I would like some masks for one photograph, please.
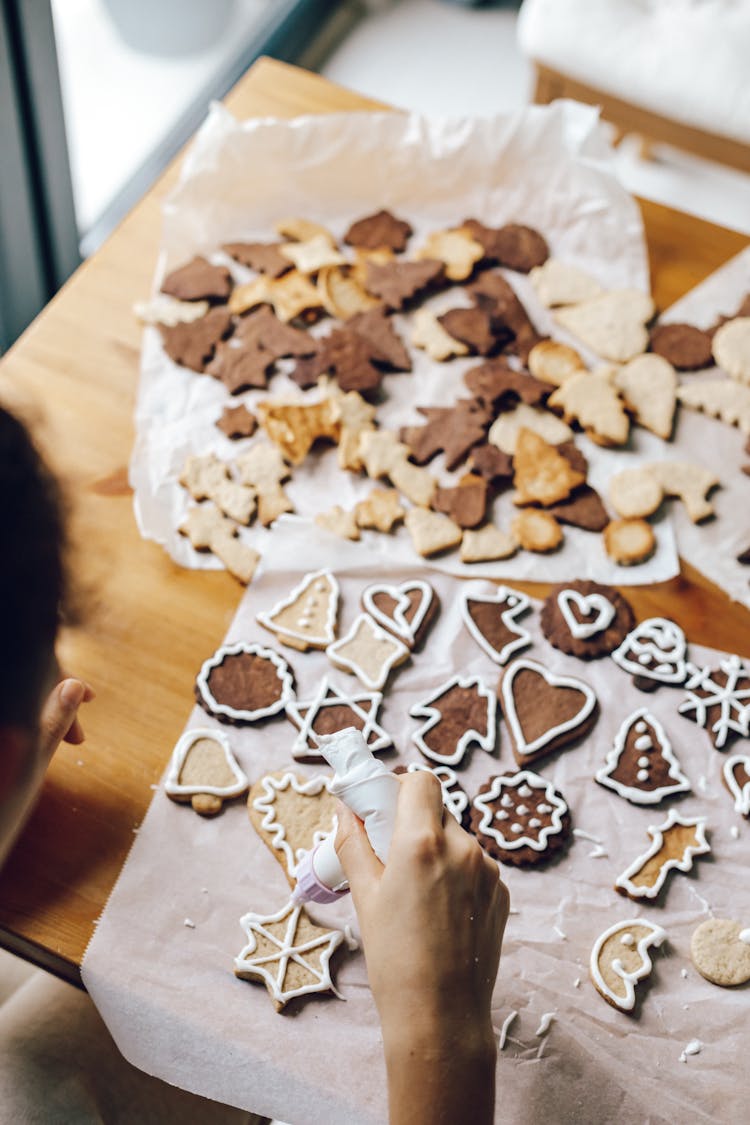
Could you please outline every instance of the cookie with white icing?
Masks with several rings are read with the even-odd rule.
[[[290,771],[281,771],[265,775],[252,785],[246,802],[251,823],[276,860],[282,865],[289,884],[293,888],[296,883],[294,872],[302,856],[311,850],[335,825],[336,798],[329,791],[330,778],[320,775],[306,779]]]
[[[598,701],[593,689],[585,682],[575,677],[555,674],[537,662],[522,656],[507,667],[500,680],[498,692],[506,722],[510,731],[515,759],[519,766],[523,767],[582,737],[592,728],[598,716]]]
[[[295,760],[321,762],[325,761],[318,748],[318,739],[349,727],[354,727],[361,731],[370,751],[374,753],[392,747],[392,739],[376,720],[382,700],[382,693],[361,691],[346,693],[331,683],[324,676],[315,694],[307,700],[291,700],[287,706],[286,713],[288,718],[300,731],[290,749]]]
[[[688,872],[692,867],[694,857],[709,853],[712,849],[705,836],[706,817],[683,817],[672,809],[665,823],[647,828],[652,843],[647,850],[636,858],[616,880],[615,887],[616,891],[637,901],[642,899],[655,900],[665,885],[668,875],[673,871]]]
[[[727,759],[722,768],[722,779],[733,798],[735,811],[746,817],[750,817],[750,755],[744,754],[736,754]]]
[[[325,649],[335,638],[339,593],[338,581],[331,572],[324,569],[304,576],[302,580],[290,593],[267,612],[257,614],[257,621],[266,628],[275,633],[282,644],[304,651],[310,648]]]
[[[484,849],[502,863],[516,866],[535,865],[548,861],[565,846],[570,836],[571,818],[567,804],[562,795],[550,782],[528,769],[493,776],[486,781],[472,802],[470,818],[470,827]]]
[[[736,655],[729,655],[720,660],[718,669],[701,668],[691,664],[687,665],[688,678],[685,683],[686,698],[678,707],[678,712],[704,728],[708,734],[715,749],[722,750],[737,737],[747,738],[750,734],[750,664]]]
[[[634,1009],[636,998],[636,984],[651,973],[652,961],[649,952],[651,948],[661,946],[666,937],[665,929],[640,917],[616,923],[601,934],[594,945],[590,959],[590,973],[593,984],[602,997],[611,1005],[621,1011],[630,1012]]]
[[[576,580],[553,587],[543,605],[541,613],[541,623],[543,631],[550,644],[567,654],[586,660],[605,656],[618,647],[635,625],[634,613],[628,601],[613,587],[590,581]]]
[[[362,596],[362,608],[383,628],[389,631],[399,640],[413,650],[420,647],[439,609],[439,602],[434,590],[428,582],[414,579],[397,584],[385,583],[373,583],[364,590]]]
[[[198,703],[209,713],[223,722],[239,725],[257,722],[283,712],[287,704],[294,696],[292,671],[287,663],[275,650],[252,643],[238,642],[230,645],[223,645],[202,666],[196,681],[195,692]]]
[[[530,599],[522,592],[500,585],[493,593],[483,595],[463,592],[461,603],[461,615],[467,629],[475,641],[494,663],[505,665],[512,655],[531,644],[531,633],[518,623],[518,618],[526,614],[530,607]]]
[[[674,754],[668,735],[659,720],[645,708],[640,708],[625,719],[616,734],[614,744],[607,756],[605,764],[595,775],[595,780],[632,803],[640,805],[655,805],[668,796],[690,791],[690,784]]]
[[[648,692],[657,689],[661,684],[676,685],[684,683],[687,673],[687,643],[684,632],[675,622],[665,618],[649,618],[639,623],[610,655],[620,668],[632,675],[634,685],[640,690]]]
[[[430,695],[411,707],[410,716],[427,720],[412,736],[412,740],[424,756],[440,765],[454,766],[461,763],[470,746],[476,745],[490,754],[494,751],[497,737],[496,700],[493,694],[477,676],[463,677],[456,675],[435,689]]]
[[[326,655],[335,667],[355,675],[368,690],[377,691],[384,687],[392,670],[409,659],[410,649],[390,632],[384,629],[367,613],[360,613],[344,636],[326,647]]]
[[[220,812],[225,801],[240,796],[247,790],[249,782],[233,755],[228,738],[223,732],[206,729],[192,729],[183,734],[176,745],[171,757],[165,780],[165,793],[174,801],[180,803],[190,803],[196,812],[204,816],[212,816]]]

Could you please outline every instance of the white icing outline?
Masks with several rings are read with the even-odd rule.
[[[512,1010],[505,1019],[500,1029],[498,1041],[498,1051],[502,1051],[506,1043],[508,1031],[513,1021],[517,1018],[518,1014],[517,1010]]]
[[[259,827],[271,836],[271,845],[284,854],[288,875],[293,875],[298,864],[304,855],[324,839],[331,831],[331,826],[326,830],[317,830],[313,836],[311,849],[298,849],[296,854],[292,852],[291,846],[286,838],[286,826],[276,819],[276,811],[275,804],[278,793],[290,789],[302,797],[315,797],[325,789],[330,792],[330,778],[318,775],[310,779],[301,779],[290,770],[280,777],[265,775],[260,782],[264,792],[252,801],[252,807],[264,816]],[[336,817],[334,815],[333,828],[335,832]]]
[[[431,766],[424,763],[412,762],[407,767],[407,772],[429,772],[436,776],[440,782],[444,806],[453,816],[456,821],[461,824],[463,815],[469,806],[469,799],[462,787],[455,771],[444,765]],[[455,785],[458,791],[452,790]]]
[[[654,617],[645,620],[637,625],[624,639],[620,646],[611,653],[611,658],[625,671],[635,676],[652,679],[662,683],[675,684],[683,683],[687,674],[686,652],[687,644],[684,632],[676,623],[667,618]],[[636,659],[630,659],[628,652],[644,654],[651,654],[655,662],[653,667],[647,669]],[[665,665],[674,664],[674,670],[664,669]],[[671,649],[664,647],[665,643],[671,643]]]
[[[452,766],[460,762],[471,743],[477,743],[485,752],[492,753],[496,744],[496,696],[484,684],[478,676],[463,677],[459,675],[454,675],[444,682],[427,697],[410,708],[409,715],[415,718],[424,718],[428,720],[411,737],[413,742],[424,756],[440,765]],[[424,741],[424,736],[442,720],[442,712],[431,705],[453,687],[463,689],[476,688],[479,695],[487,702],[487,733],[483,735],[472,727],[462,732],[452,755],[438,755],[428,747]]]
[[[475,832],[478,836],[484,834],[494,839],[501,849],[510,851],[523,847],[529,847],[538,853],[547,850],[549,837],[562,832],[564,815],[568,812],[567,804],[551,782],[544,779],[530,770],[522,770],[514,774],[496,775],[491,781],[490,787],[486,792],[478,794],[471,803],[482,812],[482,818]],[[514,840],[506,840],[505,836],[495,827],[495,810],[490,807],[490,803],[498,800],[503,789],[516,788],[523,783],[530,785],[533,789],[545,791],[545,795],[552,808],[551,822],[549,826],[543,827],[536,838],[524,835]]]
[[[239,796],[245,792],[249,786],[249,780],[236,761],[227,736],[224,732],[206,728],[193,728],[183,733],[175,746],[170,759],[165,780],[165,791],[168,795],[188,798],[200,794],[206,794],[228,799]],[[179,783],[179,776],[191,747],[200,739],[208,739],[219,744],[224,751],[226,762],[236,780],[234,784],[222,787],[206,785],[184,785]]]
[[[525,613],[531,606],[530,598],[520,591],[501,585],[494,594],[483,595],[473,594],[467,591],[462,592],[461,609],[462,619],[471,636],[494,663],[503,666],[514,653],[532,643],[530,632],[519,626],[515,619]],[[501,614],[502,625],[517,635],[499,651],[494,648],[478,627],[471,616],[468,606],[470,601],[501,606],[510,596],[518,600]]]
[[[595,780],[600,784],[614,791],[633,804],[642,805],[658,804],[665,796],[691,791],[691,786],[674,754],[670,741],[663,727],[657,718],[650,713],[646,707],[642,707],[628,716],[617,731],[612,749],[608,752],[604,765],[595,773]],[[656,734],[658,745],[653,747],[654,754],[660,752],[669,767],[669,777],[673,780],[673,784],[650,790],[641,789],[634,785],[626,785],[611,776],[617,767],[621,756],[625,749],[629,731],[640,721],[646,721]]]
[[[750,775],[750,755],[736,754],[726,760],[722,769],[724,781],[730,793],[735,799],[734,809],[743,816],[750,817],[750,779],[741,789],[734,775],[734,769],[739,764],[743,766],[747,774]]]
[[[274,650],[255,643],[237,642],[231,645],[221,645],[212,656],[204,662],[195,683],[202,699],[209,709],[212,715],[224,716],[238,722],[251,723],[276,714],[285,709],[289,700],[294,698],[294,682],[291,670],[284,658]],[[280,697],[268,706],[252,711],[234,708],[227,704],[221,704],[214,697],[208,683],[211,672],[221,664],[227,656],[233,656],[244,653],[268,660],[275,665],[281,686]]]
[[[328,645],[325,650],[327,657],[335,667],[353,673],[369,690],[378,691],[384,687],[392,669],[407,659],[410,654],[410,649],[390,632],[382,628],[368,613],[363,612],[358,614],[347,633],[338,640]],[[341,655],[341,649],[358,641],[365,645],[370,638],[374,641],[386,642],[391,646],[391,653],[383,660],[376,678],[372,680],[354,659]],[[363,632],[367,628],[371,638],[363,637]]]
[[[292,746],[292,754],[295,759],[319,758],[323,761],[323,756],[316,745],[310,746],[308,741],[314,741],[313,722],[319,711],[327,706],[347,705],[363,723],[361,731],[369,750],[374,753],[392,747],[392,739],[376,720],[383,697],[381,692],[361,692],[346,694],[341,691],[324,676],[312,701],[291,700],[287,705],[286,713],[291,722],[298,727],[299,732]],[[372,705],[369,712],[358,704],[371,701]],[[302,716],[301,710],[307,712]],[[374,734],[376,738],[369,739]]]
[[[375,583],[367,587],[362,594],[363,607],[375,621],[402,641],[411,649],[415,646],[418,633],[426,617],[434,599],[434,590],[426,581],[414,579],[405,581],[398,585]],[[396,602],[392,617],[379,610],[374,601],[374,596],[379,593],[384,593]],[[407,593],[415,589],[422,595],[416,613],[410,623],[405,615],[411,603]]]
[[[508,667],[502,678],[500,687],[506,721],[510,727],[517,753],[521,758],[535,753],[567,732],[572,731],[583,725],[596,707],[597,699],[595,692],[588,684],[574,677],[554,674],[537,662],[527,658],[520,658]],[[513,692],[513,683],[518,672],[524,669],[529,670],[541,676],[550,687],[570,688],[583,694],[584,698],[583,706],[573,717],[543,732],[531,744],[526,741],[516,710]]]
[[[653,966],[648,951],[651,947],[660,947],[667,935],[665,930],[653,922],[640,918],[633,918],[625,921],[615,923],[600,935],[592,950],[590,960],[590,973],[596,988],[620,1010],[631,1011],[635,1003],[635,986],[637,982],[650,974]],[[613,972],[624,982],[626,993],[625,998],[616,994],[606,985],[599,966],[599,958],[605,942],[619,931],[625,931],[634,926],[645,927],[650,931],[639,940],[636,949],[641,958],[641,964],[634,972],[625,972],[619,958],[614,958],[611,964]]]
[[[678,713],[690,717],[690,713],[694,712],[696,724],[705,729],[709,707],[718,706],[720,713],[710,730],[718,735],[712,740],[717,751],[723,748],[730,731],[742,737],[750,735],[750,687],[737,690],[736,685],[739,678],[750,680],[750,667],[738,656],[733,654],[719,660],[719,668],[727,677],[727,684],[723,686],[717,684],[712,678],[715,670],[707,667],[699,668],[691,663],[687,665],[689,677],[685,685],[686,698],[678,707]],[[715,694],[703,698],[693,693],[696,688],[713,689]],[[739,716],[734,722],[731,717],[733,706]],[[740,703],[744,699],[749,700],[744,706]]]
[[[338,582],[334,574],[327,567],[305,575],[285,598],[275,604],[270,611],[257,613],[256,620],[276,635],[282,643],[285,636],[306,642],[309,647],[324,648],[334,640],[340,590]],[[324,577],[328,584],[328,609],[324,635],[312,636],[304,631],[291,628],[282,629],[274,623],[273,618],[291,605],[320,577]],[[304,617],[304,609],[300,608],[299,616]]]
[[[617,609],[606,596],[596,592],[585,595],[574,589],[566,588],[557,595],[558,608],[573,638],[580,640],[586,640],[608,628],[616,616]],[[597,616],[592,622],[581,622],[572,612],[570,602],[575,603],[582,616],[589,616],[592,612],[597,611]]]
[[[262,979],[276,1002],[283,1006],[294,997],[317,992],[332,991],[338,998],[343,999],[333,984],[330,973],[330,958],[344,940],[345,934],[339,930],[330,930],[299,945],[293,944],[302,910],[302,905],[295,905],[291,900],[276,914],[265,916],[250,911],[240,919],[240,924],[245,931],[248,942],[234,962],[234,973],[240,977],[244,973]],[[317,979],[318,983],[284,991],[282,987],[290,960],[300,965]],[[257,948],[256,932],[277,948],[275,952],[255,958],[251,957]],[[281,921],[288,916],[289,920],[283,941],[264,928],[267,924]],[[328,946],[320,953],[320,969],[306,961],[302,955],[323,945]],[[274,975],[265,965],[270,962],[278,962],[278,970]]]
[[[647,831],[652,840],[652,845],[646,851],[636,858],[616,880],[615,887],[620,888],[630,897],[636,899],[646,898],[653,899],[657,897],[665,883],[668,874],[673,868],[682,872],[688,872],[693,867],[693,857],[709,853],[711,848],[705,837],[706,817],[682,817],[675,810],[671,810],[666,821],[658,826],[649,826]],[[696,844],[686,846],[681,857],[666,858],[661,866],[655,883],[650,887],[639,887],[632,883],[632,877],[640,872],[647,862],[659,854],[664,847],[664,834],[678,824],[682,826],[695,828]]]

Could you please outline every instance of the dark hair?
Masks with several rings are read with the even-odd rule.
[[[0,722],[36,725],[45,679],[50,674],[52,654],[65,592],[65,535],[63,507],[59,488],[20,421],[0,406],[0,526],[2,530],[0,549]]]

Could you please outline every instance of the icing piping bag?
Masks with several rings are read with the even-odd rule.
[[[320,752],[335,772],[329,791],[344,802],[363,823],[372,847],[381,862],[386,862],[394,825],[399,788],[398,778],[373,756],[360,730],[350,727],[317,739]],[[310,902],[331,903],[350,891],[335,851],[334,842],[336,833],[335,829],[301,859],[296,869],[297,884],[292,894],[294,903]]]

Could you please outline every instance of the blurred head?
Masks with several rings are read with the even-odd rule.
[[[47,763],[38,761],[37,728],[42,702],[56,679],[54,646],[65,589],[65,532],[59,489],[21,423],[0,406],[0,644],[0,849],[21,808],[25,808]]]

